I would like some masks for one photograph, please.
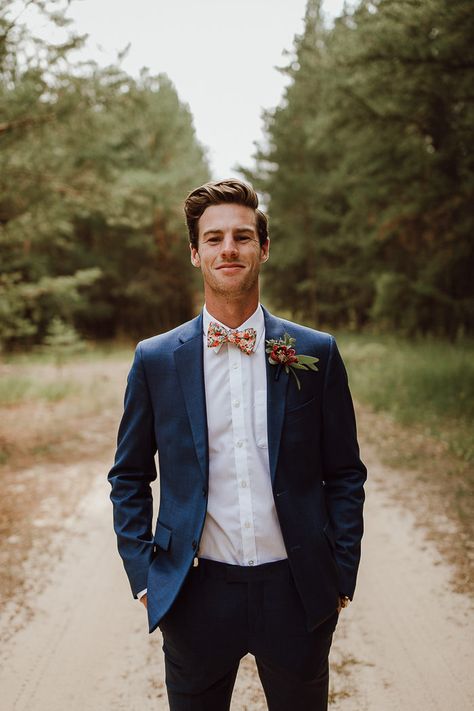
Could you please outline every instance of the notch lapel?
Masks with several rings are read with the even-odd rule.
[[[187,412],[190,424],[197,456],[203,477],[206,483],[208,478],[208,437],[204,379],[203,354],[202,312],[198,317],[189,323],[179,338],[182,343],[174,352],[175,362],[184,397]]]
[[[278,380],[275,379],[279,368],[270,364],[268,360],[268,355],[265,353],[267,384],[267,425],[268,435],[269,457],[271,479],[273,484],[274,482],[279,452],[285,410],[288,384],[289,377],[282,368]],[[267,310],[262,307],[264,312],[265,320],[265,340],[282,338],[285,330],[282,322],[277,318],[271,315]]]

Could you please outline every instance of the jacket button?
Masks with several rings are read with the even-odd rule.
[[[193,540],[192,543],[192,547],[194,550],[197,548],[197,544],[198,545],[196,540]]]

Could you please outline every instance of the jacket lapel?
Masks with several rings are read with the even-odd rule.
[[[187,324],[180,334],[179,339],[182,344],[175,350],[174,355],[177,371],[181,384],[194,442],[196,452],[203,476],[206,482],[208,477],[208,437],[204,379],[203,356],[202,312],[197,318]]]
[[[269,455],[270,471],[272,483],[274,482],[279,452],[287,395],[288,377],[284,370],[281,371],[277,380],[278,367],[269,363],[267,354],[265,354],[267,383],[267,420]],[[273,316],[265,309],[263,309],[265,318],[265,340],[282,338],[285,330],[282,322],[277,318]]]

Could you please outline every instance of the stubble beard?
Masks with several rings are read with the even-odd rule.
[[[207,284],[214,294],[220,297],[226,298],[226,300],[247,295],[254,289],[258,283],[259,269],[255,271],[248,272],[243,279],[234,285],[222,283],[217,279],[212,279],[207,282]]]

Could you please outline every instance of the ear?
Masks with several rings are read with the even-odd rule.
[[[200,257],[197,249],[191,244],[190,245],[190,254],[191,262],[193,266],[199,268],[200,266]]]
[[[267,238],[263,244],[260,249],[260,262],[262,263],[266,262],[269,258],[270,240],[269,236]]]

